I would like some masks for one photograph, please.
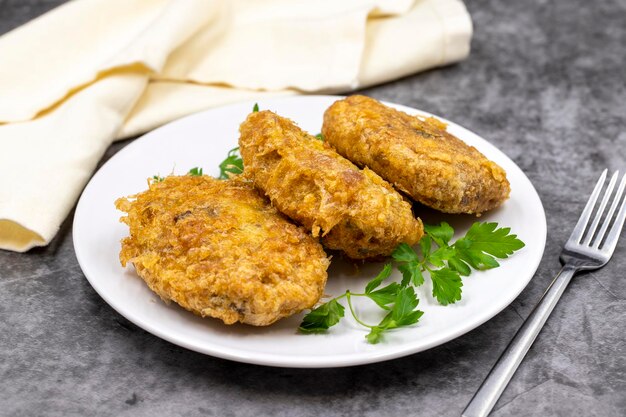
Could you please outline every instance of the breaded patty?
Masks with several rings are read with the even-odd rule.
[[[123,266],[131,262],[149,287],[165,301],[172,300],[197,315],[219,318],[227,324],[238,322],[259,326],[269,325],[279,319],[312,307],[322,296],[327,277],[329,261],[320,244],[300,227],[293,224],[271,206],[268,200],[257,191],[251,183],[239,178],[222,181],[206,176],[170,176],[159,182],[151,183],[148,190],[130,197],[118,199],[115,204],[118,209],[128,214],[120,220],[130,227],[130,236],[123,239],[120,259]]]
[[[389,255],[399,243],[404,242],[412,245],[418,242],[423,233],[422,222],[413,216],[410,203],[370,169],[361,170],[349,161],[337,154],[332,148],[300,129],[291,121],[266,110],[250,114],[240,128],[240,151],[244,162],[245,172],[267,196],[279,210],[311,231],[314,236],[323,236],[322,243],[328,248],[342,251],[352,259],[361,259]]]
[[[339,153],[360,166],[366,166],[420,203],[443,212],[452,213],[473,213],[478,214],[501,205],[509,196],[510,188],[505,171],[478,151],[446,131],[446,125],[437,119],[410,115],[388,107],[371,98],[355,95],[336,102],[325,111],[322,132],[324,137]]]

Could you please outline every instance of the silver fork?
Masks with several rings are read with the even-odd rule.
[[[618,241],[626,216],[626,200],[623,196],[626,185],[626,173],[622,178],[606,215],[605,209],[613,193],[620,172],[614,172],[604,193],[597,210],[594,209],[607,178],[607,170],[604,170],[593,191],[577,223],[560,256],[563,267],[554,279],[538,303],[518,331],[464,411],[461,417],[483,417],[489,414],[528,351],[575,273],[585,270],[593,270],[603,267],[610,260]],[[602,226],[596,234],[597,228],[602,220]],[[610,230],[605,240],[605,234],[612,223]],[[590,224],[591,215],[595,212],[595,216]],[[617,216],[613,217],[619,204]]]

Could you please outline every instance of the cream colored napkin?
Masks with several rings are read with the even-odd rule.
[[[472,29],[470,18],[461,0],[98,0],[75,0],[0,37],[0,248],[21,251],[50,243],[112,140],[139,134],[183,115],[227,103],[270,96],[322,92],[344,92],[464,59],[468,55]]]

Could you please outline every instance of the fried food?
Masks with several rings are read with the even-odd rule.
[[[240,150],[245,168],[244,175],[249,175],[257,187],[264,191],[279,210],[311,231],[314,237],[322,235],[322,242],[327,248],[341,250],[352,259],[362,259],[389,255],[399,243],[416,244],[423,234],[422,222],[413,216],[410,204],[386,182],[369,169],[361,170],[349,161],[337,154],[332,148],[300,129],[291,121],[268,111],[251,113],[240,127]]]
[[[259,326],[269,325],[279,319],[312,307],[322,296],[327,277],[326,269],[330,263],[320,244],[300,227],[293,224],[273,208],[251,183],[239,178],[222,181],[206,176],[170,176],[159,182],[151,183],[148,190],[131,197],[118,199],[115,204],[118,209],[128,214],[120,220],[130,227],[130,236],[123,239],[120,260],[123,266],[133,263],[140,277],[165,301],[173,300],[184,308],[198,315],[218,318],[227,324],[238,322]]]
[[[325,111],[322,132],[323,136],[339,153],[358,165],[368,167],[420,203],[446,213],[469,213],[478,214],[501,205],[509,196],[510,188],[505,171],[478,151],[447,132],[446,125],[437,119],[410,115],[388,107],[371,98],[355,95],[336,102]]]

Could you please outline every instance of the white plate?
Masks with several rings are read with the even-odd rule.
[[[90,283],[106,302],[130,321],[159,337],[194,351],[236,361],[275,366],[308,368],[346,366],[376,362],[404,356],[442,344],[471,330],[493,317],[513,301],[531,279],[542,257],[546,235],[546,220],[541,202],[533,186],[517,165],[492,145],[475,134],[449,121],[449,131],[479,150],[506,170],[512,191],[510,199],[500,208],[481,217],[480,221],[497,221],[500,225],[509,227],[526,243],[526,247],[501,263],[501,267],[490,271],[476,272],[464,279],[462,300],[456,304],[444,307],[437,304],[430,294],[431,288],[428,282],[417,291],[424,314],[416,326],[392,331],[377,345],[368,344],[364,337],[367,331],[348,317],[324,335],[301,335],[296,330],[303,315],[296,315],[265,328],[242,325],[227,326],[214,319],[201,319],[174,304],[166,305],[136,276],[133,268],[121,268],[119,261],[120,239],[127,235],[127,227],[118,221],[122,214],[114,209],[114,199],[147,189],[146,179],[152,175],[183,174],[193,167],[202,166],[205,174],[217,175],[219,164],[237,143],[239,125],[251,110],[254,103],[243,103],[202,112],[176,121],[151,132],[127,146],[112,158],[96,173],[83,192],[75,213],[73,238],[78,261]],[[320,132],[324,110],[339,97],[331,96],[302,96],[291,98],[258,101],[260,108],[272,110],[297,122],[299,126],[313,134]],[[380,271],[382,264],[370,264],[356,268],[335,258],[329,272],[326,294],[339,295],[347,289],[362,290],[367,281]],[[458,235],[463,234],[476,217],[439,215],[426,210],[421,217],[429,223],[444,217],[456,230]],[[378,319],[379,310],[365,301],[356,308],[372,322]],[[429,115],[423,112],[394,104],[399,109],[411,113]]]

